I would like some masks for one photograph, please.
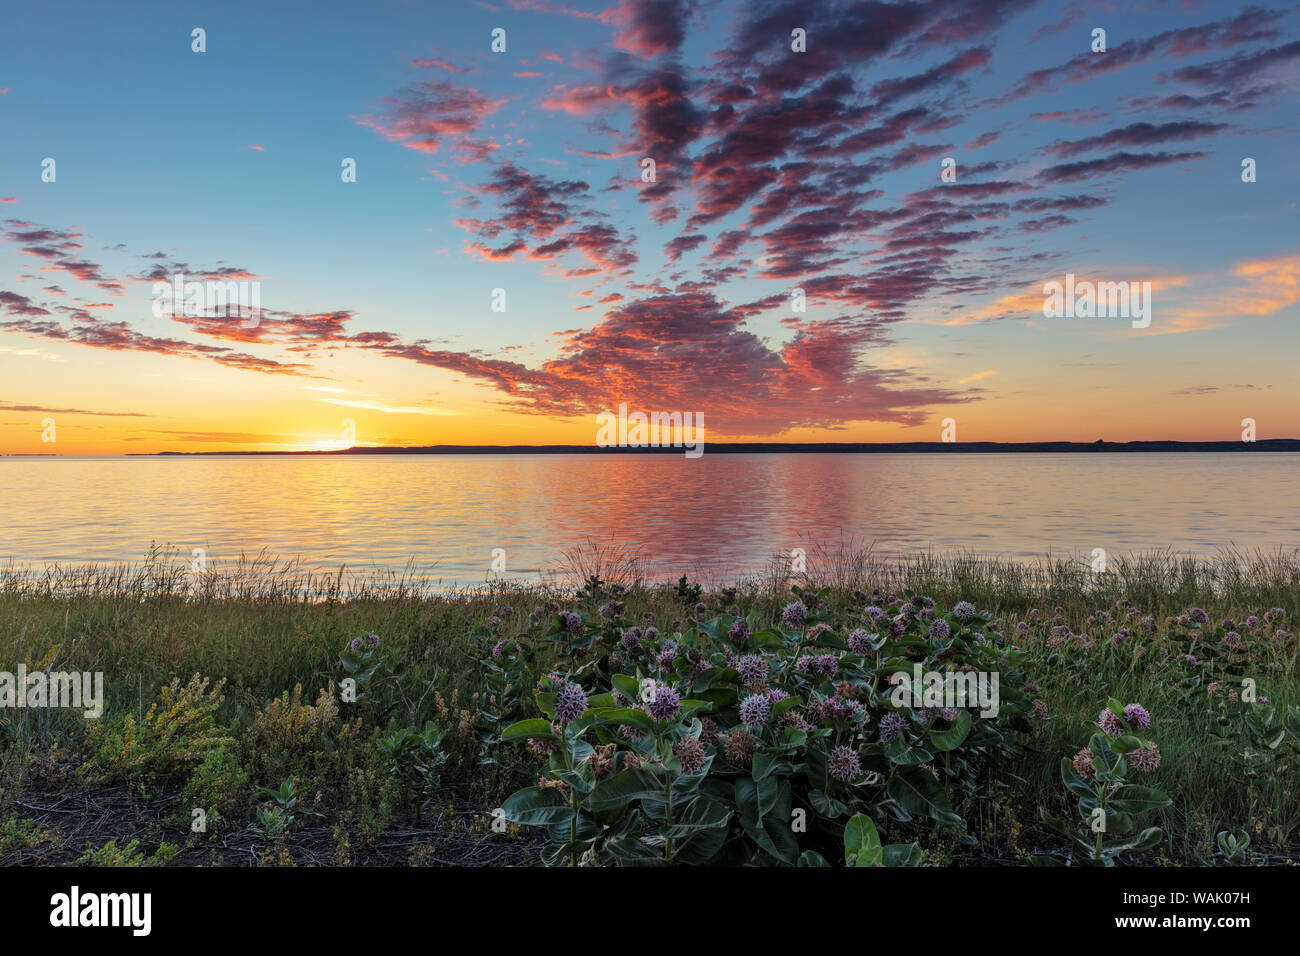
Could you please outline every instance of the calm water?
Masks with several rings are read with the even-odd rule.
[[[1163,549],[1208,555],[1226,547],[1273,550],[1300,546],[1299,454],[755,455],[709,454],[692,461],[680,456],[463,456],[0,459],[0,561],[29,565],[140,560],[153,543],[206,551],[210,566],[220,567],[263,550],[320,569],[413,570],[444,582],[474,583],[485,580],[496,548],[503,548],[508,574],[532,579],[561,562],[564,552],[591,539],[638,547],[653,579],[692,573],[715,583],[764,566],[774,553],[858,543],[888,555],[956,549],[1017,558],[1135,552]]]

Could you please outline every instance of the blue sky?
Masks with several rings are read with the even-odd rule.
[[[1163,3],[1046,5],[1010,0],[901,4],[743,4],[629,0],[614,4],[502,3],[64,4],[11,9],[0,48],[0,210],[8,224],[0,248],[0,372],[5,376],[0,433],[5,449],[28,449],[40,408],[111,412],[132,422],[85,422],[83,451],[173,435],[259,437],[230,447],[311,444],[335,426],[303,385],[367,396],[366,441],[411,443],[528,433],[566,442],[591,431],[591,416],[620,402],[707,411],[724,435],[753,438],[927,439],[954,409],[985,439],[1113,437],[1214,437],[1255,406],[1279,434],[1300,434],[1291,373],[1279,356],[1296,346],[1296,148],[1297,12],[1287,7]],[[248,336],[152,316],[146,271],[160,264],[257,276],[265,308],[301,318],[296,332]],[[1112,320],[1049,324],[1033,309],[1038,287],[1067,273],[1157,283],[1157,322],[1141,336]],[[80,279],[39,250],[57,233],[65,261],[90,262],[115,289]],[[638,159],[658,151],[661,192],[640,188]],[[818,289],[797,317],[783,301],[797,285]],[[343,313],[345,330],[319,331],[313,317]],[[808,53],[789,50],[789,27],[808,30]],[[938,180],[944,155],[958,160],[956,184]],[[1240,182],[1242,157],[1258,161],[1258,182]],[[40,182],[42,158],[58,161],[57,183]],[[357,183],[339,181],[342,158],[357,160]],[[507,312],[489,310],[492,289],[507,289]],[[1093,28],[1106,29],[1107,52],[1091,52]],[[205,29],[207,52],[191,52],[192,28]],[[489,50],[495,27],[506,29],[506,53]],[[126,323],[109,338],[91,323]]]

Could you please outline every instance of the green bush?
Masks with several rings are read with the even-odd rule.
[[[545,677],[536,701],[544,717],[523,720],[504,731],[503,740],[524,740],[548,761],[542,784],[517,792],[503,803],[504,816],[515,823],[546,827],[551,843],[543,858],[551,864],[748,863],[795,865],[806,852],[823,859],[840,855],[847,822],[855,813],[873,813],[901,832],[939,826],[963,830],[953,799],[985,799],[999,792],[1001,781],[993,767],[1024,753],[1018,737],[1029,729],[1022,652],[1008,645],[987,615],[962,602],[946,613],[927,598],[907,593],[892,613],[877,604],[839,613],[829,606],[829,593],[795,590],[780,627],[757,630],[757,619],[723,614],[668,635],[624,621],[621,601],[611,599],[594,614],[558,614],[549,635],[577,667]],[[982,718],[971,715],[977,701],[958,694],[958,675],[987,675],[999,698]],[[917,669],[927,678],[914,696],[905,693]]]

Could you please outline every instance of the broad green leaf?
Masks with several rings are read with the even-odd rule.
[[[881,863],[883,852],[877,829],[874,823],[867,814],[858,813],[851,818],[846,826],[844,836],[845,859],[847,864],[850,860],[855,867],[875,866]]]
[[[882,864],[887,867],[913,867],[920,866],[923,857],[922,852],[918,844],[914,842],[907,844],[893,844],[882,846]]]
[[[606,725],[625,725],[633,727],[652,733],[656,728],[655,721],[645,712],[632,708],[613,708],[611,709],[603,709],[592,712],[599,718],[600,722]]]
[[[573,811],[556,788],[544,788],[534,787],[516,792],[504,801],[501,808],[506,819],[522,825],[544,826],[572,819]]]
[[[557,741],[559,739],[554,732],[550,722],[541,718],[533,718],[517,722],[504,730],[501,735],[502,741],[513,741],[533,738]]]
[[[596,785],[589,799],[589,806],[593,812],[599,813],[606,810],[624,807],[636,800],[664,802],[665,797],[665,787],[653,774],[643,768],[623,770]]]
[[[698,796],[685,807],[679,818],[676,814],[672,826],[664,828],[662,835],[669,838],[678,839],[690,837],[699,831],[716,828],[725,828],[733,812],[722,803],[706,796]]]
[[[903,736],[898,736],[886,746],[884,752],[892,763],[902,766],[914,766],[931,761],[934,755],[917,745],[912,744]]]
[[[829,796],[820,790],[814,790],[809,793],[809,799],[813,807],[819,815],[831,819],[835,819],[848,813],[848,807],[840,801]]]
[[[957,718],[951,727],[945,730],[931,730],[929,737],[932,746],[939,751],[950,751],[955,749],[963,743],[970,732],[972,724],[972,720],[969,710],[959,710]]]
[[[1130,813],[1139,813],[1171,806],[1173,801],[1164,793],[1156,789],[1139,785],[1129,784],[1120,787],[1110,798],[1109,806]]]
[[[962,817],[952,812],[948,794],[928,771],[920,768],[906,768],[890,779],[886,787],[886,794],[895,800],[910,813],[929,817],[943,824],[962,825]]]

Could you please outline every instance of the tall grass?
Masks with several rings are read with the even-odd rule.
[[[651,612],[662,627],[691,614],[669,582],[646,582],[638,554],[613,544],[591,544],[573,551],[547,580],[493,582],[471,588],[439,588],[407,573],[322,574],[260,554],[231,567],[194,575],[186,557],[160,550],[136,565],[0,569],[0,670],[13,671],[19,662],[106,674],[106,714],[143,713],[165,683],[197,673],[227,681],[226,725],[237,729],[270,700],[300,683],[309,696],[338,678],[338,653],[349,639],[374,631],[399,656],[413,680],[466,701],[477,685],[475,633],[503,607],[512,628],[549,600],[571,607],[574,586],[591,576],[622,585],[630,620]],[[1200,605],[1215,619],[1281,607],[1293,622],[1300,614],[1300,554],[1223,552],[1205,560],[1166,553],[1111,556],[1106,574],[1095,574],[1082,562],[1053,558],[1021,562],[969,553],[924,554],[894,559],[844,542],[807,550],[806,569],[795,574],[786,555],[738,583],[738,603],[776,621],[793,585],[830,588],[846,607],[852,590],[923,593],[946,605],[964,599],[1001,617],[1007,629],[1034,608],[1055,609],[1074,625],[1125,597],[1158,620]],[[1254,825],[1265,843],[1282,846],[1300,824],[1296,771],[1287,780],[1245,782],[1228,778],[1232,764],[1209,741],[1196,715],[1178,707],[1172,689],[1149,683],[1142,668],[1107,655],[1084,680],[1044,683],[1042,694],[1051,712],[1017,774],[1024,780],[1020,811],[1026,818],[1063,800],[1056,764],[1085,743],[1097,710],[1108,696],[1142,702],[1160,717],[1163,787],[1177,798],[1170,829],[1184,859],[1207,853],[1216,830]],[[75,735],[80,718],[57,710],[14,714],[19,749],[43,747]],[[1268,696],[1284,706],[1300,703],[1294,646],[1269,679]],[[534,661],[539,673],[554,663],[544,652]],[[711,608],[722,607],[718,593],[705,594]]]

